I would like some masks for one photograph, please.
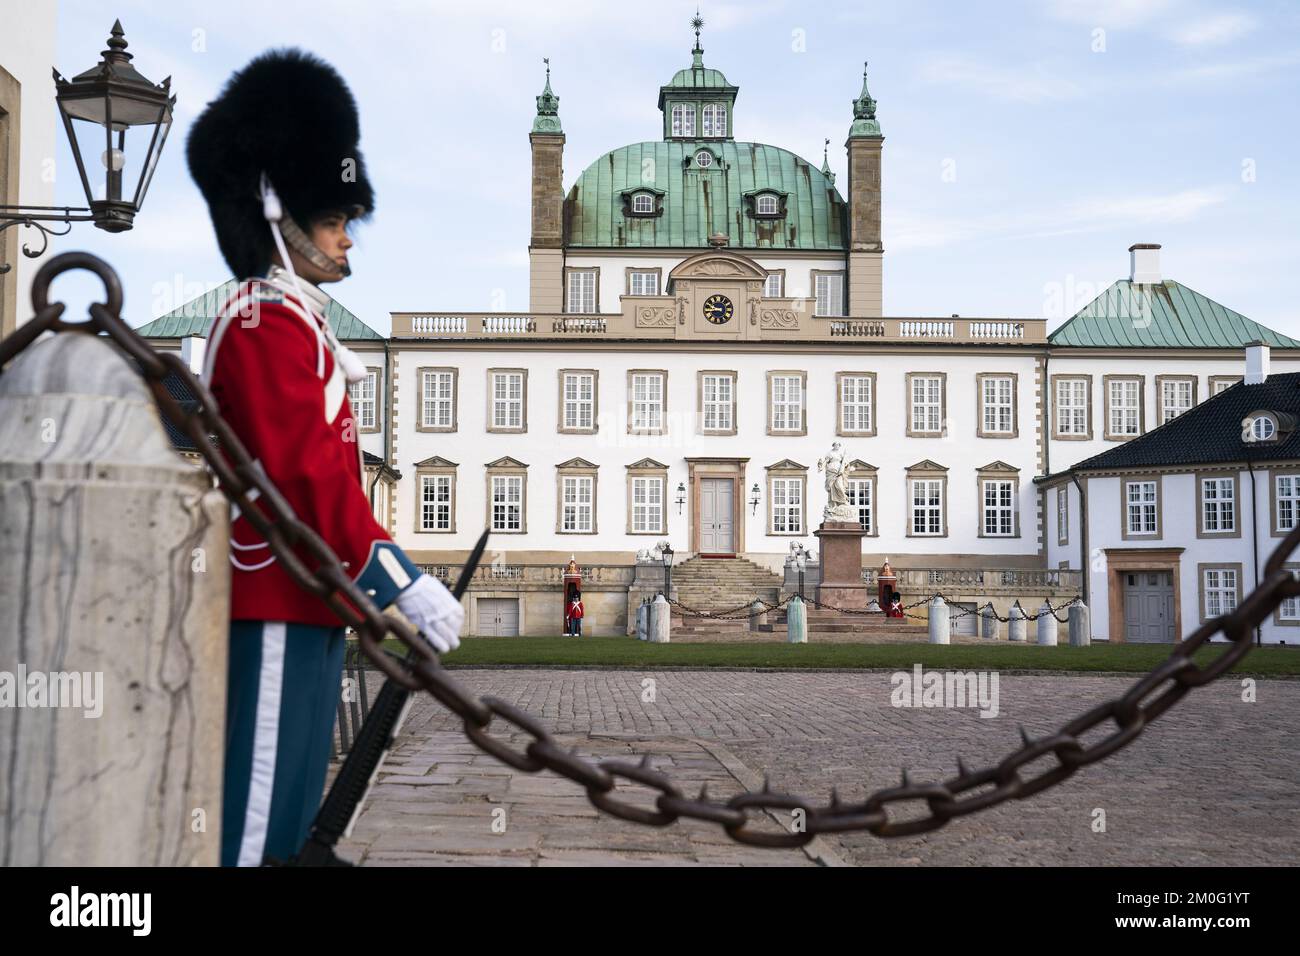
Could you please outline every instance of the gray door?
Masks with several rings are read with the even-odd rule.
[[[1123,573],[1123,592],[1125,623],[1125,640],[1136,643],[1174,643],[1175,636],[1174,594],[1172,572],[1136,571]]]
[[[481,598],[477,600],[478,616],[478,625],[475,633],[480,636],[519,636],[519,600],[514,598]]]
[[[729,479],[701,479],[701,551],[705,553],[734,553],[733,526],[733,481]]]
[[[953,636],[964,636],[973,637],[977,636],[978,616],[975,603],[954,602],[949,604],[950,624],[950,631]]]

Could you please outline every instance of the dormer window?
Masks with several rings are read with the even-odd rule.
[[[672,135],[676,137],[693,137],[695,133],[695,106],[686,104],[674,104],[671,110],[671,123]]]
[[[696,153],[695,157],[696,163],[699,168],[708,168],[712,166],[713,162],[713,155],[707,150],[701,150]]]
[[[637,186],[623,191],[621,195],[623,200],[623,212],[625,216],[635,218],[651,218],[663,215],[662,200],[665,192],[648,186]]]
[[[632,211],[636,214],[648,215],[654,212],[655,205],[653,196],[646,193],[636,193],[632,199]]]
[[[1242,441],[1249,444],[1260,443],[1276,443],[1289,437],[1296,424],[1296,417],[1292,414],[1260,409],[1250,413],[1242,421]]]
[[[756,219],[777,219],[784,218],[786,214],[786,193],[769,189],[762,189],[745,193],[744,197],[749,215]]]

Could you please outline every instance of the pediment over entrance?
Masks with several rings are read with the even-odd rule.
[[[670,281],[682,279],[704,278],[708,279],[729,278],[748,280],[765,280],[768,273],[752,259],[740,253],[718,250],[710,250],[691,257],[678,264],[669,274]]]

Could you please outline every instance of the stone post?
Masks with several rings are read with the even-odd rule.
[[[648,628],[649,602],[643,601],[636,609],[635,633],[638,640],[644,641],[648,639]]]
[[[0,858],[8,866],[211,866],[219,863],[229,613],[228,506],[205,470],[188,463],[172,448],[143,380],[103,338],[66,331],[37,342],[14,360],[0,379],[0,701],[7,683],[17,697],[0,708]]]
[[[1037,626],[1037,643],[1041,646],[1058,646],[1058,621],[1054,615],[1049,603],[1045,600],[1043,604],[1039,609],[1036,622]]]
[[[807,622],[804,602],[797,595],[790,600],[787,606],[787,643],[807,643]]]
[[[995,610],[990,602],[985,604],[981,612],[980,623],[980,635],[982,639],[998,640],[999,621]]]
[[[1090,624],[1090,608],[1080,600],[1076,600],[1068,608],[1068,626],[1069,644],[1073,647],[1087,647],[1091,645]]]
[[[1027,642],[1027,622],[1025,614],[1018,600],[1011,607],[1009,614],[1008,637],[1009,642]]]
[[[768,611],[766,605],[761,601],[756,599],[751,605],[749,619],[749,629],[752,631],[758,631],[763,626],[768,623]]]
[[[950,644],[949,608],[941,596],[935,595],[928,604],[928,622],[929,644]]]
[[[656,643],[670,643],[670,617],[671,607],[662,593],[657,596],[650,606],[648,618],[648,641]]]

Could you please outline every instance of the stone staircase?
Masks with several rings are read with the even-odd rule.
[[[693,609],[715,612],[732,609],[759,597],[772,603],[779,601],[782,577],[744,558],[708,558],[694,557],[673,568],[672,578],[678,601]],[[865,643],[927,642],[926,624],[909,618],[889,619],[881,615],[845,615],[836,611],[807,607],[809,641]],[[672,617],[672,641],[677,642],[785,641],[788,630],[784,610],[768,614],[768,622],[752,630],[747,616],[719,619],[683,614],[675,608]],[[815,588],[809,583],[804,593],[812,595]]]

